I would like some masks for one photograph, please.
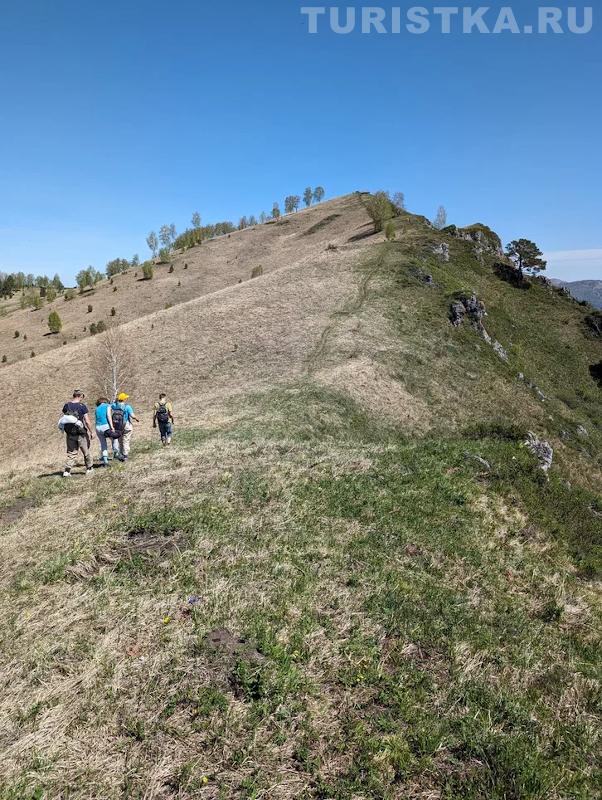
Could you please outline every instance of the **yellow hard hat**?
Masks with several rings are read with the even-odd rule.
[[[129,395],[123,392],[119,394],[117,398],[118,402],[124,402],[129,399]]]

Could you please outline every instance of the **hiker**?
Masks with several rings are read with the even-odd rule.
[[[81,390],[77,389],[73,391],[72,400],[63,405],[63,415],[59,422],[59,428],[66,434],[67,456],[63,477],[71,477],[71,471],[76,464],[79,450],[83,453],[87,476],[93,473],[93,459],[90,449],[91,440],[93,433],[87,405],[83,402],[86,397]]]
[[[159,401],[154,405],[153,428],[158,426],[163,446],[171,445],[174,420],[173,411],[173,407],[171,403],[164,392],[159,395]]]
[[[112,421],[112,426],[114,431],[119,434],[119,437],[113,441],[114,449],[114,456],[125,463],[128,459],[130,450],[133,427],[132,422],[138,423],[139,419],[135,417],[133,407],[126,402],[129,400],[129,395],[123,392],[117,396],[116,401],[111,405]]]
[[[96,433],[99,441],[101,454],[100,462],[104,467],[108,466],[109,462],[107,438],[113,429],[112,412],[111,405],[109,399],[105,397],[100,397],[96,402],[96,413],[95,417],[96,429]]]

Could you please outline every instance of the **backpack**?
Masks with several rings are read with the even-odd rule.
[[[71,403],[67,403],[67,413],[60,418],[59,423],[59,429],[68,435],[74,436],[84,433],[85,429],[83,421],[83,417],[80,410],[73,407],[77,404]]]
[[[117,433],[121,434],[125,430],[126,418],[125,408],[119,405],[114,405],[116,406],[112,406],[112,412],[113,430]]]
[[[164,424],[169,422],[169,411],[165,403],[160,403],[156,411],[156,415],[157,421]]]

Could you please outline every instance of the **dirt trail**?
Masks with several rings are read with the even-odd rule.
[[[352,300],[347,302],[340,308],[334,311],[329,322],[324,328],[315,348],[309,355],[306,361],[306,372],[311,375],[317,371],[323,366],[329,343],[334,337],[342,319],[348,318],[360,312],[368,296],[369,286],[376,274],[379,266],[375,266],[367,270],[363,270],[359,277],[356,296]]]

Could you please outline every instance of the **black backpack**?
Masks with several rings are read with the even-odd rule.
[[[81,411],[77,404],[70,402],[66,404],[66,414],[76,417],[81,422],[81,426],[77,425],[74,423],[67,423],[64,427],[64,432],[68,435],[74,436],[82,434],[86,431],[82,412]]]
[[[122,433],[125,428],[126,418],[125,409],[118,406],[116,407],[112,407],[112,414],[113,430],[118,433]]]
[[[157,409],[156,414],[157,421],[161,423],[165,423],[169,422],[169,411],[166,404],[162,403],[163,404],[159,404]]]

